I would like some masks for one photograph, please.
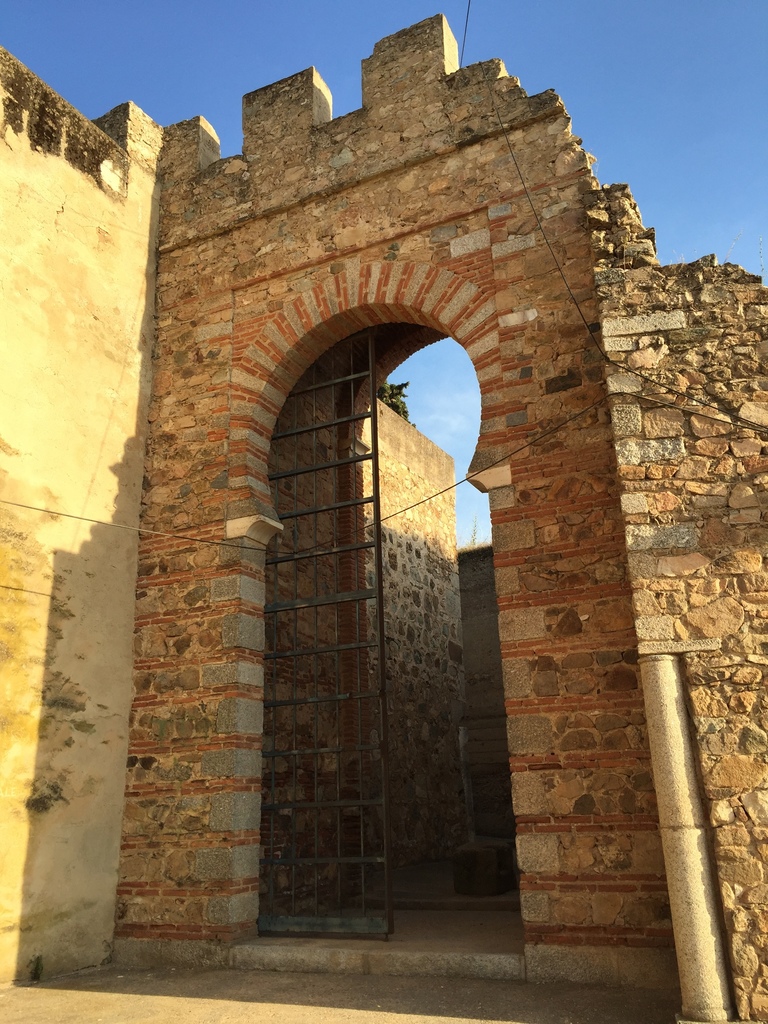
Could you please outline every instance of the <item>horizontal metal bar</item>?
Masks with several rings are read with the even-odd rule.
[[[263,750],[263,759],[287,757],[295,757],[312,755],[348,753],[353,752],[381,752],[381,744],[352,744],[342,747],[304,748]]]
[[[342,592],[310,598],[299,598],[283,602],[276,602],[265,605],[265,614],[274,614],[286,611],[360,601],[368,600],[375,597],[378,592],[374,589],[370,589],[346,592]]]
[[[375,541],[367,541],[356,544],[342,545],[331,548],[321,549],[303,550],[290,554],[266,560],[266,565],[276,565],[286,563],[290,563],[308,558],[320,557],[357,551],[371,549],[375,547]]]
[[[385,855],[371,855],[367,857],[345,857],[341,856],[335,857],[275,857],[263,856],[260,861],[264,864],[288,864],[293,865],[304,864],[308,865],[335,864],[368,864],[375,865],[385,863]]]
[[[285,658],[308,657],[323,654],[330,654],[343,651],[379,648],[379,641],[361,642],[346,644],[340,644],[323,647],[308,648],[304,649],[300,648],[288,651],[272,652],[265,652],[264,657],[264,661],[271,661]]]
[[[271,701],[264,701],[264,707],[266,708],[302,706],[307,705],[329,703],[359,699],[376,697],[380,696],[379,691],[369,691],[348,692],[319,697],[310,697],[296,698],[295,700]]]
[[[362,498],[350,499],[333,503],[327,505],[279,513],[278,517],[280,521],[296,518],[303,516],[312,515],[322,512],[338,510],[343,508],[360,506],[361,505],[370,504],[374,501],[372,496]],[[365,528],[369,529],[372,524],[365,524]]]
[[[385,918],[372,918],[295,917],[264,915],[258,915],[258,934],[317,934],[336,934],[387,935],[389,930]]]
[[[321,463],[298,467],[290,470],[286,470],[270,474],[268,479],[272,482],[302,475],[364,462],[371,461],[373,457],[371,453],[359,455],[354,455],[344,458]]]
[[[327,801],[272,803],[262,805],[262,811],[271,811],[283,809],[294,809],[296,810],[353,807],[374,807],[383,805],[383,796],[374,800],[347,800]]]
[[[356,380],[367,378],[370,376],[370,369],[362,372],[356,373],[335,378],[311,385],[301,389],[294,389],[291,393],[291,397],[312,392],[324,388]]]
[[[356,414],[309,426],[300,427],[278,433],[273,433],[272,438],[273,441],[285,438],[297,436],[301,434],[320,430],[337,426],[342,424],[349,423],[371,418],[371,412],[369,411],[364,413]]]

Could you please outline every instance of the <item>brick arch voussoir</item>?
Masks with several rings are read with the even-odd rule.
[[[334,270],[283,307],[272,322],[284,337],[292,342],[275,367],[275,378],[285,397],[314,361],[335,343],[368,327],[389,323],[413,323],[453,338],[463,346],[474,363],[474,352],[486,346],[476,344],[496,326],[495,304],[492,295],[482,289],[466,275],[430,264],[407,261],[371,261],[367,263],[356,259],[334,264]]]

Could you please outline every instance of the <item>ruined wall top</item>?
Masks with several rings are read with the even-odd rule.
[[[94,123],[72,106],[5,49],[0,48],[0,137],[12,145],[11,138],[25,136],[31,148],[44,154],[60,157],[92,180],[99,188],[116,198],[126,196],[130,165],[142,166],[153,174],[163,131],[133,103],[124,103]]]

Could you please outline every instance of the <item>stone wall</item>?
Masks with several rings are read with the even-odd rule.
[[[765,866],[768,836],[768,711],[765,694],[768,669],[768,494],[768,292],[759,279],[709,256],[689,265],[657,266],[651,233],[644,228],[627,186],[616,186],[594,193],[588,210],[594,239],[602,328],[622,496],[636,627],[642,656],[666,653],[683,658],[689,723],[694,735],[704,796],[711,820],[717,878],[728,933],[738,1012],[743,1019],[768,1020],[768,890]]]
[[[215,131],[200,117],[161,130],[130,103],[91,123],[0,50],[3,244],[12,255],[2,287],[6,344],[0,421],[3,719],[10,740],[3,763],[0,976],[29,977],[95,964],[108,955],[126,741],[129,747],[118,913],[120,935],[158,953],[157,939],[229,941],[252,931],[258,911],[266,542],[278,527],[267,471],[274,425],[297,381],[336,341],[375,327],[378,379],[436,338],[452,336],[469,354],[481,388],[482,422],[471,472],[490,498],[498,625],[529,975],[646,984],[663,977],[671,941],[670,910],[646,727],[657,712],[648,659],[684,669],[685,704],[675,742],[693,738],[698,776],[687,781],[692,821],[661,821],[668,852],[672,833],[695,831],[704,883],[710,842],[720,905],[694,938],[716,937],[724,917],[738,1011],[744,1019],[768,1020],[765,857],[768,841],[766,482],[768,478],[768,293],[757,278],[712,259],[663,268],[626,186],[599,187],[559,97],[549,91],[530,98],[497,59],[459,70],[455,40],[439,15],[379,42],[363,65],[363,107],[333,120],[329,91],[313,68],[244,97],[244,153],[221,161]],[[389,589],[395,801],[401,860],[443,855],[463,830],[456,729],[462,698],[450,496],[385,523],[386,556],[405,580]],[[385,514],[435,483],[420,467],[448,476],[448,465],[401,423],[393,471],[385,467]],[[136,607],[133,704],[126,738],[136,545],[136,525],[145,431],[147,440]],[[671,903],[686,858],[667,853]],[[437,780],[426,757],[437,748],[451,766]],[[687,942],[685,906],[676,912],[675,929]],[[710,825],[696,818],[702,794]],[[413,815],[426,795],[431,816]]]
[[[408,422],[379,403],[379,440],[384,579],[388,695],[389,765],[393,866],[446,859],[468,838],[468,824],[459,745],[459,728],[464,708],[464,678],[462,662],[462,637],[456,553],[455,494],[452,490],[397,516],[393,514],[455,483],[453,460]]]
[[[162,131],[132,104],[116,109],[96,127],[8,54],[0,49],[0,205],[2,209],[4,266],[0,288],[3,357],[0,417],[0,494],[9,504],[0,504],[0,716],[3,734],[0,864],[0,980],[47,976],[101,963],[111,949],[127,736],[126,725],[132,686],[132,630],[137,541],[135,532],[93,524],[91,519],[137,527],[153,327],[156,214],[155,167]]]
[[[466,759],[471,781],[474,830],[480,836],[514,838],[515,829],[511,795],[504,695],[492,547],[466,548],[459,553],[459,571],[462,615],[463,655],[466,685],[466,710],[462,725],[467,729]]]

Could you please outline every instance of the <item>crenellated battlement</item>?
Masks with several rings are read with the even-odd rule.
[[[459,69],[459,56],[457,42],[444,16],[440,14],[385,38],[375,44],[372,56],[362,61],[362,89],[363,107],[371,112],[382,107],[389,108],[399,93],[408,91],[411,80],[416,79],[423,88],[434,85]]]
[[[265,151],[271,154],[281,144],[290,144],[297,136],[308,135],[310,129],[330,121],[332,117],[332,96],[330,90],[315,68],[311,68],[243,96],[243,151],[246,156],[258,161]]]
[[[167,187],[195,176],[220,159],[220,145],[218,135],[205,118],[199,116],[172,125],[164,129],[159,168],[163,183]]]
[[[542,119],[561,120],[553,132],[538,133],[524,144],[539,165],[545,149],[552,151],[551,164],[563,149],[569,150],[568,168],[588,168],[585,153],[572,160],[578,142],[570,134],[570,123],[561,100],[552,90],[529,97],[516,78],[508,76],[502,60],[494,59],[459,69],[457,43],[444,16],[438,15],[379,41],[362,65],[362,108],[332,119],[332,95],[315,67],[247,94],[243,100],[243,155],[219,161],[216,135],[204,119],[195,119],[167,128],[162,163],[165,188],[175,189],[166,209],[183,213],[183,217],[167,216],[163,231],[164,246],[213,230],[217,231],[269,210],[290,206],[313,195],[328,194],[400,168],[404,168],[479,141],[501,136],[500,119],[507,131],[520,132]]]

